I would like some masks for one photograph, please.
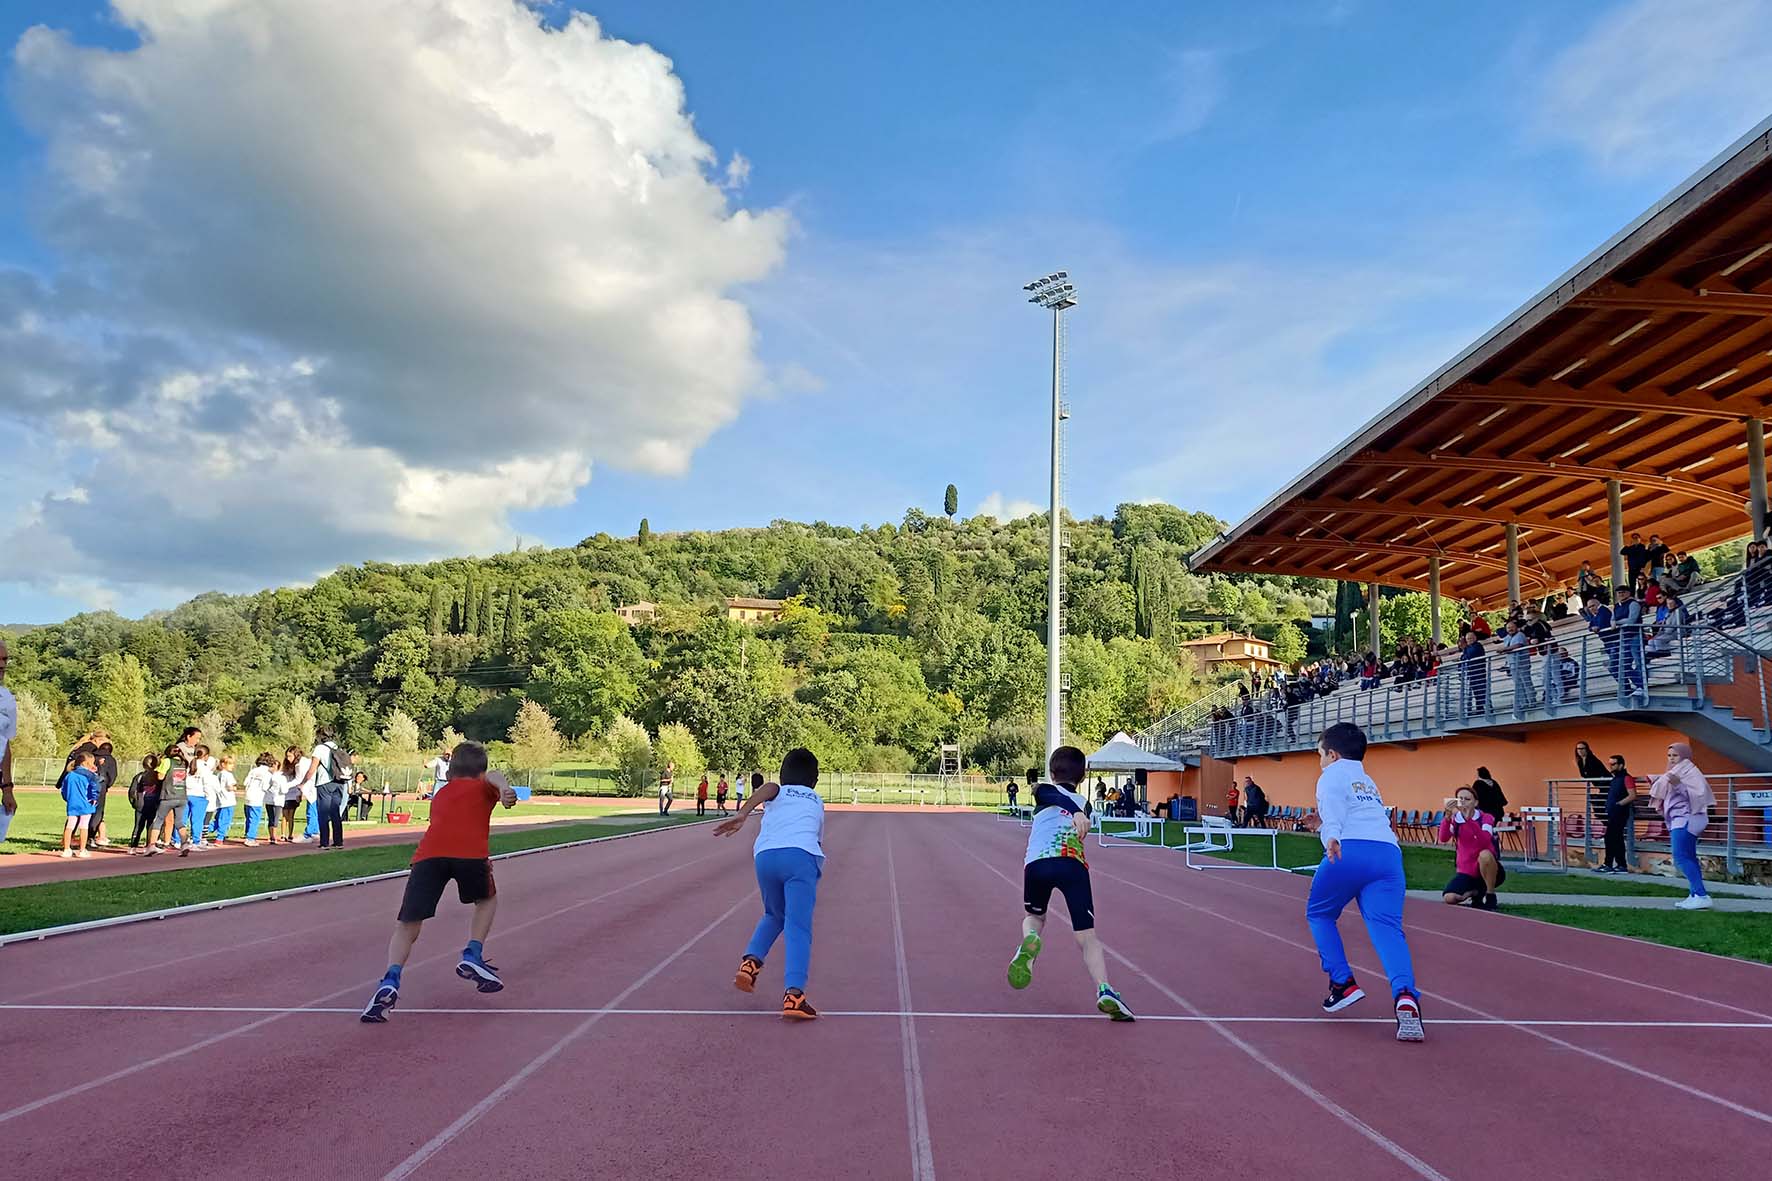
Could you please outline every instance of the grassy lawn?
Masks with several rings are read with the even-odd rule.
[[[1508,892],[1684,897],[1687,889],[1645,878],[1609,879],[1546,873],[1513,873],[1498,893],[1505,898]],[[1402,848],[1407,886],[1411,889],[1441,890],[1454,871],[1451,849],[1405,844]],[[1310,834],[1282,833],[1277,836],[1279,861],[1282,865],[1299,866],[1315,863],[1322,858],[1319,839]],[[1251,838],[1219,857],[1247,864],[1267,864],[1270,856],[1266,838]],[[1171,824],[1164,827],[1166,846],[1183,844],[1182,825]]]
[[[264,892],[401,870],[409,861],[420,831],[414,830],[412,843],[370,846],[236,864],[199,866],[173,871],[134,874],[0,889],[0,934],[251,895]],[[514,832],[492,831],[491,846],[494,854],[678,824],[695,817],[686,818],[673,817],[643,824],[567,823]]]
[[[1554,923],[1640,939],[1672,946],[1772,964],[1772,917],[1762,913],[1720,912],[1716,911],[1688,913],[1669,910],[1543,905],[1507,906],[1507,913]]]

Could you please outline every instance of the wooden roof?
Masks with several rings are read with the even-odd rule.
[[[1772,417],[1772,120],[1767,121],[1349,439],[1244,521],[1193,555],[1194,569],[1307,575],[1427,589],[1429,556],[1441,557],[1443,594],[1495,599],[1506,595],[1505,522],[1518,524],[1522,591],[1528,595],[1571,584],[1583,559],[1605,574],[1610,564],[1606,480],[1622,482],[1624,532],[1657,533],[1672,547],[1695,550],[1749,533],[1746,421]]]

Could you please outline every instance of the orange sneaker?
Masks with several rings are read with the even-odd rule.
[[[789,1019],[804,1020],[815,1019],[819,1014],[806,1000],[802,991],[790,990],[784,993],[782,1005],[782,1016]]]
[[[742,959],[735,978],[735,987],[742,992],[749,993],[753,992],[762,966],[762,962],[746,954]]]

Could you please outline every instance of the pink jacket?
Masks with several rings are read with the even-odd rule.
[[[1470,820],[1455,824],[1456,812],[1448,810],[1442,820],[1439,833],[1439,843],[1455,843],[1455,869],[1459,874],[1478,875],[1478,860],[1481,853],[1494,851],[1495,818],[1486,813],[1476,812]]]

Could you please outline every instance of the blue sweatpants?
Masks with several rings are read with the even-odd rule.
[[[1345,905],[1357,900],[1374,948],[1388,976],[1393,998],[1404,991],[1416,992],[1411,958],[1402,924],[1405,883],[1400,847],[1387,842],[1364,840],[1342,840],[1340,861],[1330,861],[1326,856],[1314,875],[1307,906],[1307,919],[1324,970],[1335,983],[1354,978],[1337,924]]]
[[[786,935],[784,988],[804,990],[808,976],[811,951],[813,918],[818,883],[822,874],[823,858],[798,848],[777,848],[756,853],[755,869],[765,911],[743,953],[763,962],[779,936]]]
[[[1686,827],[1682,826],[1670,829],[1670,843],[1673,862],[1687,878],[1692,894],[1699,897],[1709,897],[1702,874],[1702,868],[1696,853],[1697,839]]]
[[[303,832],[304,838],[312,839],[319,835],[320,828],[317,802],[305,802],[305,820]]]
[[[221,806],[212,811],[209,826],[210,834],[217,839],[224,839],[231,828],[234,811],[234,806]]]
[[[250,841],[257,839],[264,818],[265,810],[262,806],[247,805],[245,811],[245,830],[244,839]]]

